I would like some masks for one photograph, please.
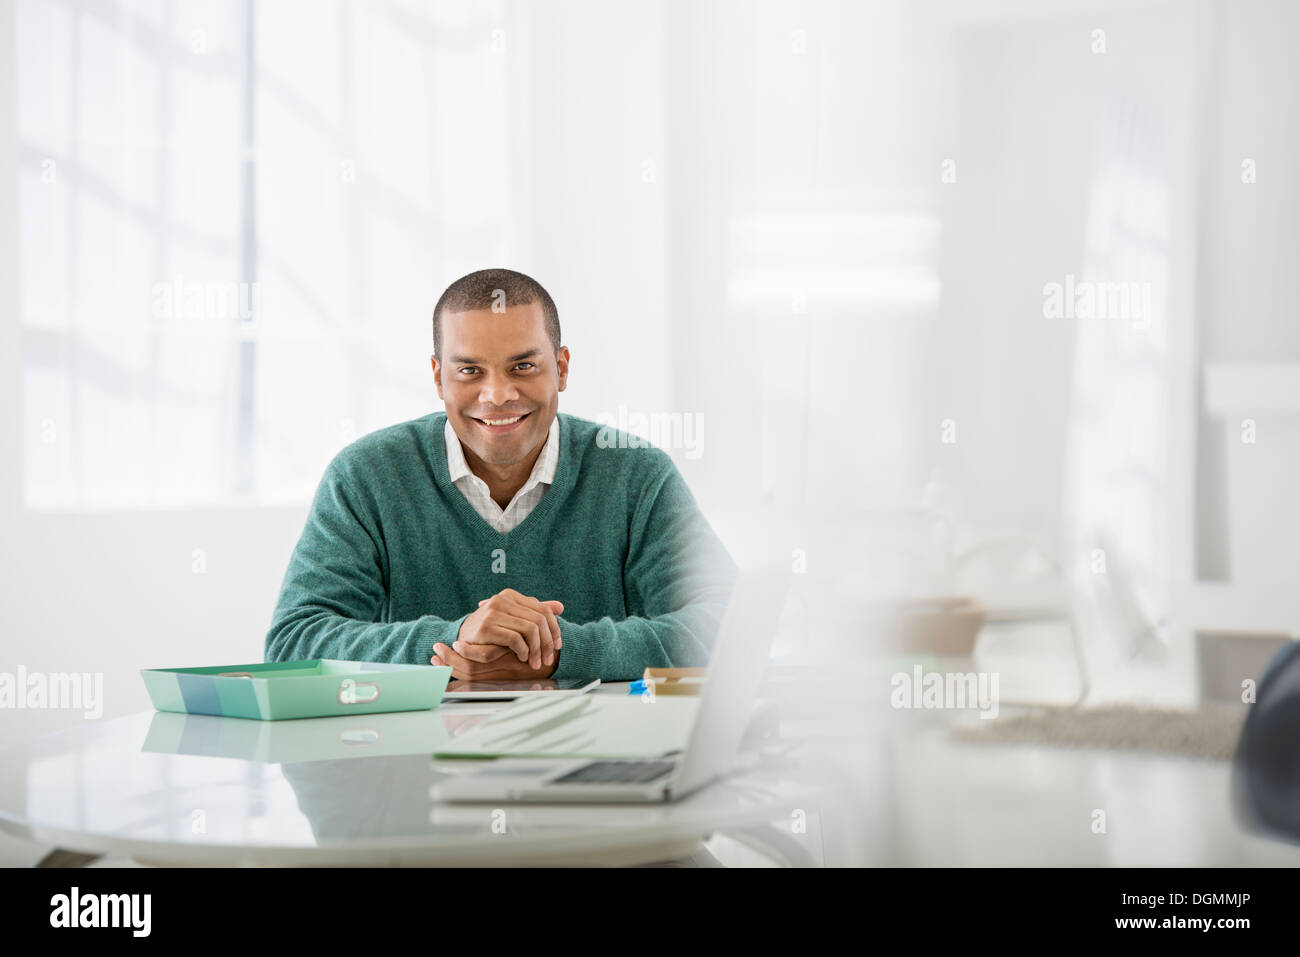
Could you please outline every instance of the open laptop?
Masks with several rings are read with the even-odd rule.
[[[789,585],[790,571],[783,563],[742,570],[737,577],[710,661],[686,749],[646,760],[502,758],[433,786],[430,796],[444,802],[618,802],[637,803],[677,801],[734,768],[740,744],[754,710],[754,702],[762,682],[772,640]]]

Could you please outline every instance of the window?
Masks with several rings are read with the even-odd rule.
[[[19,1],[16,7],[22,263],[24,487],[29,508],[103,508],[306,502],[329,458],[351,438],[435,408],[429,356],[431,307],[450,278],[510,255],[510,59],[503,55],[510,26],[505,4],[313,2],[79,3]]]

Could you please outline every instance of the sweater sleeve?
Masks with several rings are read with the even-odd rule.
[[[430,615],[403,622],[380,622],[387,604],[387,587],[383,555],[378,543],[383,540],[372,511],[362,506],[355,481],[341,456],[332,461],[319,485],[303,532],[292,554],[265,642],[266,661],[300,660],[322,658],[429,665],[434,643],[455,641],[465,617],[449,620]]]
[[[739,568],[706,520],[689,489],[670,459],[664,457],[666,467],[658,471],[635,505],[623,578],[629,605],[645,613],[616,622],[609,616],[582,624],[560,618],[562,645],[554,677],[616,681],[640,679],[646,667],[706,666]]]

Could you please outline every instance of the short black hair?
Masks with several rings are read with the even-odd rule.
[[[561,335],[557,309],[551,296],[536,280],[519,272],[502,268],[492,268],[472,272],[454,281],[443,293],[435,305],[432,319],[434,355],[441,360],[441,317],[444,311],[458,312],[492,308],[498,304],[502,307],[540,303],[544,313],[547,333],[556,352],[561,348]]]

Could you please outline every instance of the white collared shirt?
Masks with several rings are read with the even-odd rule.
[[[546,440],[528,479],[503,510],[492,498],[487,483],[470,471],[458,437],[449,420],[445,424],[445,439],[449,477],[479,515],[500,533],[508,533],[520,524],[540,501],[549,486],[553,484],[559,456],[559,418],[557,414],[553,420]]]

